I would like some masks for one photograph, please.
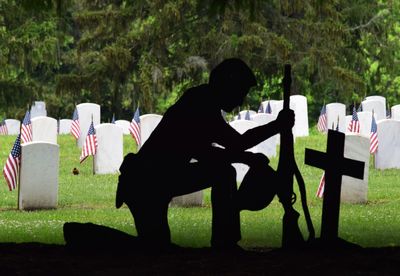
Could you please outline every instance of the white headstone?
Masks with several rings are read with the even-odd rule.
[[[365,162],[364,169],[364,175],[363,179],[359,179],[348,176],[342,176],[341,197],[341,202],[352,203],[366,203],[367,201],[368,186],[369,164],[370,155],[369,148],[370,144],[369,137],[357,134],[351,134],[346,134],[345,140],[344,157],[360,161]]]
[[[141,115],[140,118],[141,144],[143,145],[147,140],[150,136],[153,131],[157,126],[161,120],[163,116],[156,114],[144,114],[146,115]]]
[[[62,119],[60,120],[59,121],[59,134],[70,134],[71,127],[72,121],[71,119]]]
[[[45,102],[41,101],[35,101],[31,108],[30,113],[31,119],[36,117],[43,116],[47,116],[46,106]]]
[[[386,108],[382,100],[366,100],[362,102],[362,110],[365,111],[370,111],[371,113],[373,110],[377,120],[381,120],[386,119]]]
[[[371,131],[372,117],[372,112],[366,111],[361,111],[363,112],[358,112],[357,114],[360,124],[360,134],[365,136],[369,137]],[[376,117],[375,118],[376,120]]]
[[[368,101],[369,100],[377,100],[382,102],[385,107],[385,112],[386,110],[386,98],[382,96],[375,95],[371,96],[368,96],[364,99]]]
[[[19,209],[40,209],[57,208],[58,188],[59,162],[59,146],[56,144],[44,142],[29,142],[21,145],[21,164],[20,173],[19,196],[18,203]]]
[[[262,153],[269,157],[275,157],[277,152],[276,151],[277,144],[278,140],[278,135],[274,135],[265,141],[257,145],[258,150]],[[252,116],[252,121],[256,122],[259,125],[264,125],[271,122],[272,121],[276,120],[276,116],[271,114],[261,113],[259,113]]]
[[[50,117],[41,116],[31,119],[32,127],[32,140],[35,141],[40,141],[52,143],[57,144],[57,120]]]
[[[123,133],[121,128],[115,124],[108,123],[104,123],[96,126],[95,128],[98,145],[96,154],[94,157],[94,168],[95,174],[107,174],[118,173],[120,167],[123,160]]]
[[[250,118],[252,117],[250,116],[257,114],[257,112],[253,110],[247,110],[243,110],[239,112],[241,119],[244,120],[247,113],[247,111],[249,112]],[[233,118],[236,120],[238,119],[238,115],[237,115]]]
[[[129,135],[130,133],[129,131],[130,121],[124,120],[116,120],[115,123],[118,126],[122,129],[124,135]]]
[[[400,168],[400,121],[394,120],[385,119],[377,122],[377,132],[379,144],[378,145],[378,149],[375,156],[375,168],[379,169]]]
[[[6,119],[5,121],[7,128],[9,136],[10,135],[18,135],[20,132],[20,126],[21,122],[19,120],[13,119]]]
[[[350,132],[348,131],[348,127],[352,119],[352,115],[346,115],[345,119],[346,121],[346,133]]]
[[[81,148],[83,145],[87,135],[92,119],[93,117],[93,122],[94,126],[100,124],[100,105],[92,103],[84,103],[76,105],[78,113],[81,132],[80,138],[79,138],[78,142],[78,146]]]
[[[295,113],[295,126],[294,124],[293,132],[294,136],[299,137],[304,137],[309,135],[308,113],[307,97],[300,95],[292,95],[294,96],[290,96],[290,104],[291,108]]]
[[[238,120],[230,122],[230,124],[235,130],[241,134],[242,134],[248,130],[258,126],[258,123],[254,122],[255,121],[243,120]],[[236,171],[236,176],[237,182],[241,182],[243,179],[249,168],[247,165],[240,163],[234,163],[233,166],[235,167]],[[260,152],[260,150],[257,145],[254,147],[247,150],[253,152],[255,152],[253,153]]]
[[[279,112],[283,109],[283,101],[281,100],[267,100],[262,102],[264,110],[267,106],[269,101],[270,102],[271,110],[273,115],[277,116]]]
[[[339,131],[344,133],[345,132],[347,128],[346,121],[346,107],[344,104],[340,103],[331,103],[326,105],[327,121],[327,125],[328,129],[331,129],[333,124],[335,129],[336,129],[338,120],[339,120]]]
[[[391,119],[398,120],[400,120],[400,104],[398,105],[392,106],[391,109]]]

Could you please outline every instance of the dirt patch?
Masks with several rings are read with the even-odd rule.
[[[226,275],[263,275],[267,274],[278,275],[286,275],[290,274],[301,275],[352,275],[356,274],[365,275],[399,275],[400,267],[400,248],[367,248],[356,250],[326,251],[321,249],[315,250],[287,250],[260,248],[240,252],[234,251],[215,251],[208,248],[193,249],[193,248],[182,249],[170,252],[158,253],[147,252],[143,253],[134,252],[124,253],[117,250],[103,251],[73,251],[61,245],[50,245],[34,243],[14,244],[0,244],[0,265],[1,275],[73,275],[92,274],[101,275],[132,274],[141,275],[145,274],[172,275],[207,275],[211,274]]]

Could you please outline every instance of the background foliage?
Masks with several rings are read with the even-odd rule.
[[[102,105],[102,121],[108,121],[114,112],[118,119],[131,119],[134,108],[139,104],[143,113],[151,112],[162,113],[188,87],[207,81],[208,73],[218,62],[228,57],[239,57],[246,61],[256,72],[259,84],[256,90],[249,96],[245,105],[256,110],[261,100],[281,98],[280,82],[284,63],[292,63],[294,77],[292,93],[308,96],[310,120],[315,120],[323,102],[341,101],[349,105],[354,102],[358,103],[367,95],[385,95],[390,105],[399,103],[400,73],[399,59],[400,1],[362,0],[349,1],[339,0],[258,0],[254,1],[242,0],[177,0],[173,1],[94,0],[0,0],[0,116],[21,118],[33,100],[46,100],[48,115],[57,118],[71,117],[75,103],[91,101]]]

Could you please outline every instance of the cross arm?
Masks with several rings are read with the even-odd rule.
[[[305,164],[312,166],[317,167],[324,170],[328,167],[327,166],[326,154],[322,152],[306,148],[305,151]]]

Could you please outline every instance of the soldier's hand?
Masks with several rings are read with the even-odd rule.
[[[295,114],[293,110],[289,109],[290,110],[282,110],[280,111],[276,120],[280,130],[279,132],[281,132],[283,130],[292,129],[294,125],[295,121]]]

